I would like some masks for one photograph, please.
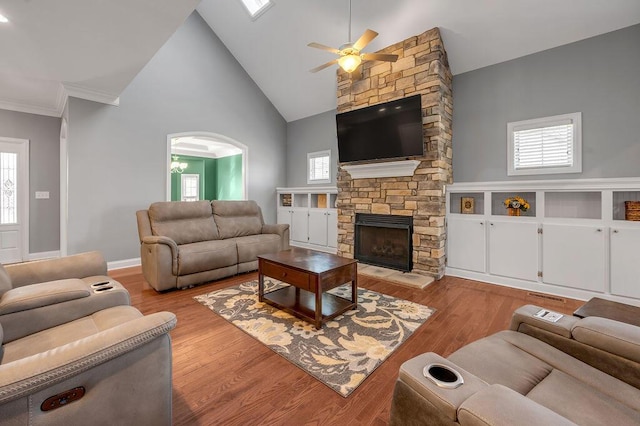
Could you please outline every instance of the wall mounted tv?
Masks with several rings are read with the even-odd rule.
[[[424,152],[421,99],[420,94],[409,97],[352,111],[337,114],[336,119],[339,161],[348,162],[422,156]]]

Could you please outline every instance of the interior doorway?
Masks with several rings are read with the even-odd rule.
[[[226,136],[207,132],[188,132],[167,135],[167,164],[166,201],[221,200],[247,200],[247,163],[248,149],[245,145]],[[189,180],[188,193],[182,194],[185,190],[184,182]],[[186,180],[182,179],[184,175],[192,177]],[[193,178],[193,174],[199,177]]]

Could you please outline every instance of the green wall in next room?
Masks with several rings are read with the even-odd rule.
[[[189,164],[182,174],[176,173],[171,173],[171,201],[180,201],[181,197],[181,180],[180,176],[183,174],[196,174],[200,175],[200,200],[223,200],[242,199],[242,154],[226,157],[218,159],[178,155],[178,161]]]

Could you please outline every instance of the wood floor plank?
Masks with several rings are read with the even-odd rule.
[[[189,289],[158,293],[144,281],[139,266],[110,272],[111,276],[122,283],[130,292],[132,304],[146,314],[165,310],[176,313],[179,325],[171,332],[173,353],[173,425],[304,425],[384,425],[388,423],[392,392],[400,365],[405,361],[422,353],[431,351],[446,356],[470,342],[508,327],[513,310],[527,303],[570,314],[585,302],[570,299],[537,297],[526,291],[452,277],[445,277],[420,290],[361,275],[358,286],[426,305],[436,310],[427,322],[422,326],[346,399],[193,299],[198,295],[257,279],[257,273],[243,274]]]

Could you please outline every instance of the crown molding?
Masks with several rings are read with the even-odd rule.
[[[63,82],[62,84],[66,92],[66,96],[72,96],[78,98],[115,106],[119,106],[119,96],[109,93],[87,88],[73,83]]]
[[[11,101],[4,101],[0,100],[0,109],[32,114],[48,116],[61,118],[62,112],[58,107],[52,107],[37,105],[23,103]],[[63,108],[64,110],[64,103]]]

